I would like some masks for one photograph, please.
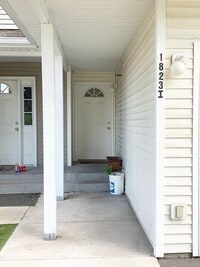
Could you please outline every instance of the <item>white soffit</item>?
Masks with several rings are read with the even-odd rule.
[[[49,14],[50,20],[53,23],[59,39],[66,58],[73,70],[114,71],[125,50],[137,29],[138,25],[144,14],[151,0],[55,0],[40,0],[46,3]],[[40,50],[40,23],[37,15],[32,8],[30,0],[8,0],[6,1],[15,12],[18,21],[14,21],[19,25],[21,23],[27,31],[27,33],[34,39]],[[26,32],[23,31],[27,37]]]
[[[148,5],[149,1],[147,0],[69,0],[61,0],[57,1],[53,0],[48,0],[49,12],[61,41],[64,52],[69,63],[75,70],[114,70],[118,62],[131,39]]]

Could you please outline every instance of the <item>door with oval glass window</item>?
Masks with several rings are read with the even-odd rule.
[[[19,134],[20,130],[19,125],[19,112],[18,81],[9,81],[3,80],[5,81],[0,81],[0,165],[12,165],[19,161]]]
[[[110,90],[112,84],[104,83],[76,83],[75,88],[75,147],[74,160],[80,160],[82,159],[87,160],[105,159],[107,155],[112,155],[113,151],[113,95],[113,90]]]

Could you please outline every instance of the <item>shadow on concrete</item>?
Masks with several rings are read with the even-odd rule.
[[[25,193],[23,194],[0,194],[0,207],[4,207],[27,206],[35,206],[37,202],[40,195],[39,193]]]

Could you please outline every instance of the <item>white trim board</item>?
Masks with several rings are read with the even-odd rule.
[[[199,168],[200,164],[199,159],[199,137],[200,133],[199,128],[199,119],[200,121],[199,112],[199,104],[200,98],[199,100],[200,78],[200,42],[195,42],[194,45],[194,73],[193,96],[193,256],[200,256],[200,234],[199,230],[200,226],[200,199],[199,195],[200,195],[199,172]]]
[[[72,75],[71,66],[69,66],[69,70],[66,75],[67,75],[67,166],[72,166]]]
[[[165,64],[164,65],[165,53],[165,42],[166,34],[165,36],[166,28],[166,10],[165,1],[159,0],[155,0],[155,27],[156,31],[155,42],[155,56],[156,60],[155,71],[155,84],[156,92],[155,90],[156,108],[155,112],[156,142],[155,148],[156,158],[156,186],[155,190],[156,194],[155,199],[156,210],[155,212],[156,224],[155,229],[154,252],[154,256],[159,257],[163,257],[164,253],[164,198],[164,150],[164,129],[165,121],[164,98],[164,90],[165,92],[164,84],[164,80],[160,80],[160,73],[164,74],[163,73]],[[160,89],[160,82],[162,82],[162,89]],[[160,64],[162,64],[162,68],[160,68]]]

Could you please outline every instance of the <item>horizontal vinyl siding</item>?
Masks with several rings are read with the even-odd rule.
[[[38,164],[40,167],[43,163],[43,128],[42,109],[42,83],[41,68],[41,64],[39,63],[26,63],[16,62],[12,63],[12,62],[7,63],[3,62],[0,62],[0,76],[32,76],[36,77],[36,97],[37,119],[37,156]],[[65,120],[65,161],[66,159],[66,90],[64,90],[64,94],[65,112],[64,116]],[[64,88],[66,88],[66,74],[64,77]]]
[[[200,38],[200,4],[196,2],[185,1],[167,0],[167,29],[166,52],[166,78],[165,111],[165,199],[165,225],[164,244],[165,253],[187,253],[192,252],[192,196],[193,168],[192,147],[193,141],[192,137],[193,117],[193,49],[194,41]],[[184,75],[177,77],[173,77],[169,70],[172,53],[184,53],[187,57],[187,70]],[[187,206],[187,217],[183,220],[172,220],[170,214],[170,205],[174,203],[185,203]]]
[[[73,74],[73,81],[76,82],[113,82],[114,78],[114,72],[89,72],[82,71],[84,72],[78,71],[74,71]]]
[[[126,182],[126,193],[142,225],[152,244],[154,244],[155,224],[155,160],[155,84],[154,86],[155,53],[154,4],[149,9],[139,27],[136,35],[130,44],[122,59],[117,71],[121,73],[123,77],[117,77],[117,81],[118,87],[116,91],[116,151],[123,159],[123,164],[125,168]]]

